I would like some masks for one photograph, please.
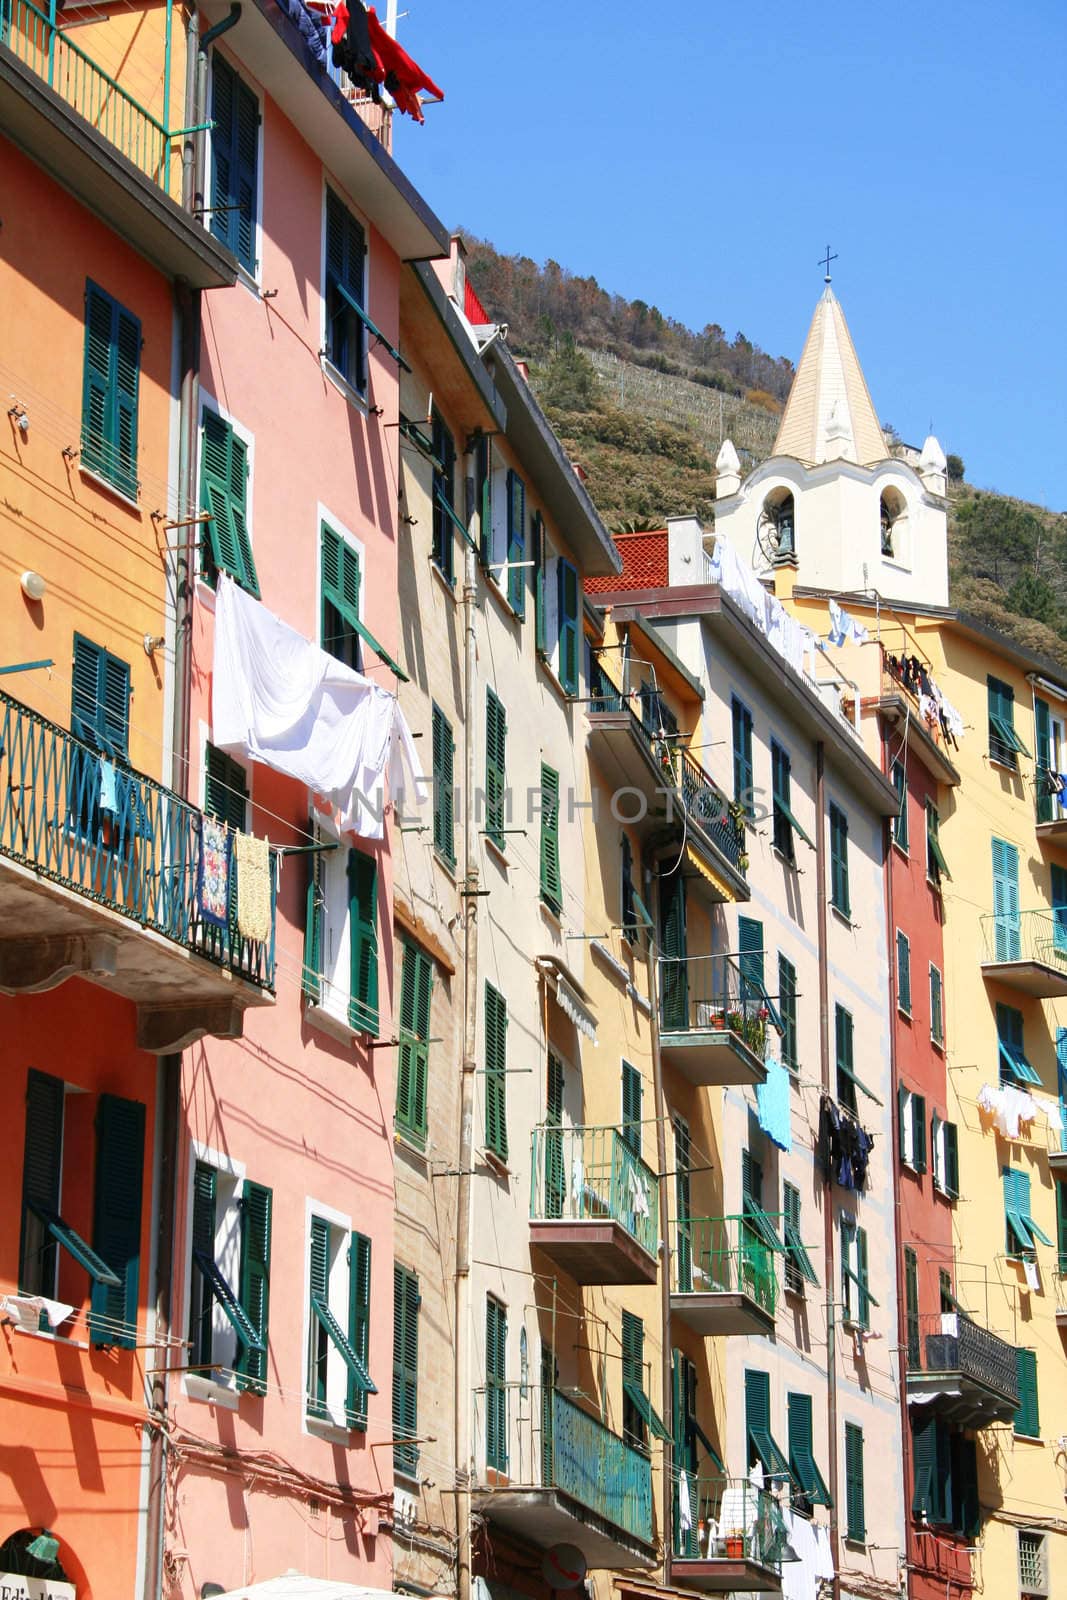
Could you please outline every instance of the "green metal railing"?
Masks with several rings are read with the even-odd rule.
[[[779,1572],[787,1540],[783,1517],[774,1496],[743,1477],[699,1477],[680,1472],[674,1475],[672,1518],[673,1555],[679,1561],[751,1560]]]
[[[744,1292],[771,1316],[775,1314],[779,1290],[773,1251],[749,1218],[740,1214],[719,1217],[675,1219],[671,1224],[671,1291],[677,1295]],[[771,1213],[771,1221],[777,1228],[782,1220]]]
[[[661,1028],[664,1033],[734,1033],[761,1062],[764,1058],[767,1025],[777,1025],[779,1018],[774,1001],[759,980],[758,971],[746,971],[746,957],[728,954],[659,958]]]
[[[170,188],[170,159],[173,141],[189,130],[169,130],[125,90],[41,10],[27,0],[0,0],[0,42],[45,82],[134,165],[167,192]]]
[[[1019,911],[1010,914],[982,916],[982,922],[986,962],[1034,961],[1061,970],[1067,975],[1067,906],[1062,909]]]
[[[268,942],[243,938],[236,925],[236,866],[231,864],[229,927],[222,928],[201,918],[198,889],[203,814],[163,786],[118,760],[107,760],[96,749],[9,696],[0,693],[0,854],[93,902],[119,912],[199,956],[262,988],[274,989],[275,871],[271,872],[271,930]]]
[[[648,1455],[625,1442],[588,1411],[556,1390],[532,1384],[489,1384],[475,1393],[475,1436],[479,1457],[516,1487],[555,1488],[632,1537],[650,1545],[653,1539],[651,1462]]]
[[[650,1168],[632,1151],[616,1127],[560,1127],[549,1124],[533,1129],[531,1211],[532,1220],[616,1221],[652,1256],[656,1255],[657,1232],[657,1178]]]

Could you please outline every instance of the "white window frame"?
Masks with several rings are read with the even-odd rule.
[[[334,513],[320,501],[316,507],[315,546],[317,556],[315,617],[313,633],[319,648],[323,648],[322,627],[322,541],[323,523],[357,555],[360,574],[359,599],[359,621],[365,622],[365,596],[367,581],[366,547]],[[361,672],[363,669],[363,640],[360,644]]]
[[[199,1162],[212,1167],[220,1179],[225,1178],[228,1190],[224,1210],[220,1204],[220,1195],[216,1197],[215,1259],[231,1288],[237,1293],[240,1280],[241,1241],[241,1204],[247,1166],[224,1152],[194,1139],[189,1144],[189,1158],[185,1184],[185,1262],[182,1328],[188,1330],[191,1307],[193,1262],[192,1255],[195,1168]],[[226,1376],[189,1372],[182,1376],[182,1392],[186,1398],[237,1410],[240,1395],[232,1369],[237,1353],[237,1336],[216,1301],[212,1317],[212,1356],[219,1352],[218,1368],[226,1368]],[[231,1355],[228,1361],[220,1359],[223,1351]]]
[[[307,1021],[347,1045],[359,1036],[359,1030],[353,1029],[348,1019],[351,990],[351,928],[347,869],[349,845],[337,832],[333,820],[316,812],[314,831],[316,842],[339,841],[336,849],[322,851],[320,858],[323,901],[320,951],[322,970],[319,976],[319,1000],[307,1003],[305,1014]]]
[[[930,1035],[931,1041],[937,1049],[944,1051],[947,1033],[945,1007],[945,990],[943,972],[935,963],[929,962],[929,977],[930,1023]],[[934,1012],[933,1003],[933,976],[936,972],[938,979],[940,996],[941,1034],[939,1039],[933,1031]]]
[[[350,1216],[311,1197],[306,1197],[304,1231],[302,1378],[302,1433],[335,1438],[347,1443],[351,1432],[347,1419],[348,1368],[331,1340],[327,1340],[327,1420],[310,1416],[308,1410],[308,1385],[310,1366],[311,1313],[310,1302],[310,1260],[311,1224],[313,1216],[329,1224],[330,1232],[330,1266],[328,1284],[328,1301],[330,1309],[341,1327],[347,1329],[349,1320],[349,1285],[351,1265],[348,1259],[353,1228]]]
[[[364,211],[353,202],[347,190],[324,170],[322,174],[320,212],[320,255],[318,289],[320,300],[320,366],[327,379],[359,410],[368,413],[371,405],[371,361],[373,338],[368,329],[364,328],[366,343],[366,393],[362,393],[349,382],[326,354],[328,331],[326,284],[326,232],[327,192],[330,188],[363,229],[365,242],[363,293],[362,303],[369,316],[372,275],[372,227]],[[342,531],[338,522],[335,531]],[[326,518],[334,525],[335,519]]]
[[[258,82],[249,76],[246,66],[223,49],[223,55],[231,69],[244,85],[255,95],[259,109],[257,129],[257,185],[254,253],[256,272],[251,274],[242,263],[238,262],[238,281],[258,298],[261,297],[263,270],[263,221],[265,142],[265,95]],[[205,185],[205,200],[208,232],[214,199],[212,185],[212,157],[211,140],[214,134],[209,130],[206,156]],[[217,45],[212,48],[209,62],[206,95],[206,106],[209,111],[213,100],[214,56]]]
[[[913,1091],[905,1089],[905,1098],[902,1111],[901,1148],[901,1162],[914,1172],[918,1170],[916,1163],[915,1118],[915,1107],[916,1095]]]
[[[843,1249],[842,1274],[842,1320],[846,1325],[859,1331],[867,1331],[864,1325],[859,1300],[861,1290],[854,1280],[858,1275],[858,1230],[860,1225],[854,1213],[843,1212],[841,1217],[847,1217],[851,1224],[845,1231],[847,1242]],[[869,1237],[868,1233],[868,1293],[870,1293],[870,1266]],[[842,1231],[839,1223],[839,1236]]]

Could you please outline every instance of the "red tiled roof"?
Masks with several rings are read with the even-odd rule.
[[[584,578],[584,587],[587,593],[668,588],[668,546],[667,531],[663,529],[651,532],[615,534],[614,541],[623,560],[623,573],[618,576],[588,577]]]

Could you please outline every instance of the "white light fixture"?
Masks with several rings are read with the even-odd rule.
[[[143,637],[143,647],[147,656],[152,657],[157,649],[162,648],[165,643],[165,636],[156,636],[146,633]]]
[[[38,573],[32,570],[25,570],[20,577],[20,585],[27,598],[36,601],[41,601],[46,593],[47,587],[46,580]]]

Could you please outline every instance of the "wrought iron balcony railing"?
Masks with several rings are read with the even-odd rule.
[[[1067,908],[1062,909],[1017,911],[1011,914],[985,915],[982,919],[985,963],[1033,962],[1062,972],[1067,978]]]
[[[778,1020],[774,1004],[755,972],[745,970],[745,958],[729,954],[661,958],[659,962],[661,1027],[665,1033],[734,1033],[759,1060],[763,1061],[767,1027]]]
[[[744,1477],[696,1477],[680,1472],[674,1479],[672,1518],[673,1555],[676,1561],[713,1562],[717,1560],[747,1560],[779,1572],[787,1540],[783,1517],[775,1496]]]
[[[677,1295],[706,1295],[720,1293],[745,1293],[771,1317],[775,1314],[779,1289],[772,1245],[760,1233],[758,1223],[748,1216],[729,1215],[720,1217],[675,1219],[671,1225],[671,1293]],[[773,1228],[779,1227],[780,1219],[769,1216],[768,1221]]]
[[[909,1374],[957,1374],[972,1383],[981,1385],[1010,1402],[1018,1403],[1018,1379],[1017,1352],[1014,1346],[961,1313],[952,1312],[914,1319],[908,1330],[907,1345]]]
[[[532,1158],[531,1217],[532,1221],[617,1222],[651,1257],[656,1257],[658,1192],[656,1175],[632,1150],[617,1127],[560,1127],[549,1124],[533,1129]]]
[[[228,926],[222,927],[202,917],[199,891],[203,814],[162,785],[117,760],[113,761],[22,703],[0,693],[0,858],[7,858],[95,904],[110,909],[254,985],[274,989],[275,873],[271,871],[271,922],[269,939],[262,942],[242,937],[236,923],[236,872],[231,868]]]

